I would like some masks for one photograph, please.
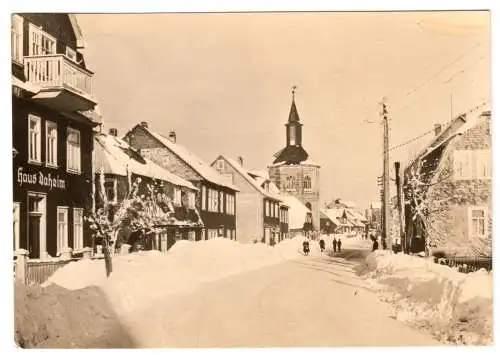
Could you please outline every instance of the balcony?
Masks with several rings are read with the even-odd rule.
[[[25,76],[28,83],[38,86],[41,91],[31,98],[57,110],[70,111],[85,111],[93,108],[97,103],[93,97],[92,86],[92,78],[93,72],[89,70],[81,68],[75,63],[63,54],[55,54],[51,55],[29,56],[24,57]]]

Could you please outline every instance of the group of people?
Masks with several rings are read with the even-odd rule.
[[[342,247],[342,243],[339,237],[338,241],[334,238],[332,242],[333,246],[333,251],[336,252],[340,252]],[[310,248],[309,239],[305,239],[303,243],[303,254],[308,255],[310,251]],[[325,242],[323,238],[322,237],[319,241],[320,252],[324,252],[325,250]]]

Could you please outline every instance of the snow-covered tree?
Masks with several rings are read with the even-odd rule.
[[[85,217],[88,222],[93,233],[93,238],[102,240],[107,276],[109,277],[112,271],[112,263],[111,259],[112,249],[116,244],[118,232],[124,225],[134,232],[139,231],[143,233],[158,233],[162,226],[168,225],[173,223],[177,220],[173,216],[174,210],[171,198],[166,195],[159,184],[148,184],[145,194],[139,194],[139,187],[142,181],[141,178],[137,178],[133,183],[129,180],[130,187],[126,196],[121,202],[115,203],[107,198],[104,187],[104,174],[101,172],[99,177],[100,181],[99,195],[104,205],[96,211],[89,214]]]
[[[408,252],[413,238],[418,236],[425,239],[425,245],[429,249],[438,244],[441,238],[447,238],[442,231],[438,231],[433,227],[436,223],[447,219],[448,203],[451,197],[445,194],[441,195],[433,194],[430,197],[431,188],[445,184],[450,181],[451,170],[448,166],[438,169],[440,156],[436,157],[431,156],[421,159],[416,159],[406,172],[405,187],[404,185],[405,202],[410,208],[410,214],[405,218],[411,218],[413,224],[418,227],[415,234],[407,235],[407,239],[406,252]]]

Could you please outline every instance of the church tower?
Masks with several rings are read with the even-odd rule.
[[[269,169],[269,174],[270,178],[279,188],[282,194],[295,196],[298,199],[311,210],[312,218],[312,227],[315,231],[320,229],[319,204],[319,174],[320,166],[313,161],[302,145],[302,125],[295,103],[295,85],[292,90],[292,101],[287,123],[285,124],[286,130],[286,144],[284,148],[279,151],[274,155],[275,159]]]

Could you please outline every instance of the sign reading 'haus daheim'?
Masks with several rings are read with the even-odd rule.
[[[29,185],[33,185],[37,184],[43,187],[48,187],[51,191],[53,188],[60,189],[66,189],[66,181],[58,176],[60,175],[52,175],[50,172],[46,174],[40,171],[36,172],[24,172],[24,167],[19,167],[17,173],[17,182],[19,186],[23,186],[25,184]]]

